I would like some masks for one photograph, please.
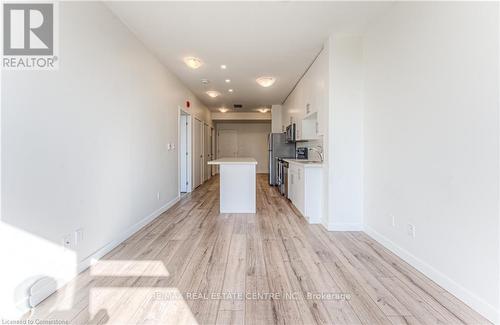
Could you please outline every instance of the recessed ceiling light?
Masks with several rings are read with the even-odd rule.
[[[258,78],[257,77],[256,81],[260,86],[264,87],[268,87],[272,86],[275,82],[277,80],[273,77],[267,76],[263,76]]]
[[[212,90],[208,91],[207,90],[206,94],[211,97],[214,98],[218,97],[221,94],[217,91]]]
[[[227,108],[221,107],[223,108],[219,108],[219,110],[221,113],[225,113],[229,110]]]
[[[227,83],[230,83],[232,81],[229,79],[225,79],[226,84]]]
[[[192,69],[197,69],[203,64],[201,60],[195,57],[187,57],[183,59],[185,60],[184,61],[187,66]]]
[[[268,109],[266,108],[261,108],[257,110],[262,113],[267,113],[268,111]]]
[[[226,69],[227,67],[227,66],[223,64],[219,67],[222,69]]]
[[[228,89],[228,92],[233,93],[234,90],[232,89]]]

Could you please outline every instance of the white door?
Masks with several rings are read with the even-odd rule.
[[[206,124],[204,124],[204,166],[203,164],[204,172],[204,180],[207,181],[210,177],[210,172],[211,166],[206,163],[211,160],[210,153],[211,144],[210,142],[211,138],[210,133],[210,127]]]
[[[181,174],[180,183],[180,192],[188,192],[188,171],[189,165],[187,141],[188,139],[188,129],[187,125],[188,123],[186,115],[181,115],[180,120],[180,158],[181,156],[180,169]]]
[[[193,184],[195,188],[203,183],[203,124],[200,120],[196,119],[194,121],[194,139],[193,144],[194,148],[193,161]]]
[[[219,130],[218,135],[218,158],[233,157],[238,157],[238,151],[237,130]]]
[[[213,161],[215,158],[216,147],[215,146],[215,139],[216,139],[215,135],[215,131],[213,127],[212,126],[210,130],[211,140],[211,148],[210,152],[211,152],[210,156]],[[215,165],[211,165],[210,170],[210,174],[211,176],[215,175]]]

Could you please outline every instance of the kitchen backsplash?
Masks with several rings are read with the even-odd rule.
[[[316,140],[312,140],[301,142],[297,142],[296,145],[297,149],[299,147],[313,148],[311,147],[319,147],[323,148],[323,141],[322,139],[318,139]],[[320,158],[317,152],[311,151],[309,151],[309,158],[307,159],[314,160],[320,160]]]

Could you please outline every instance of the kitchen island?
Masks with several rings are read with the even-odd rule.
[[[256,169],[257,161],[253,158],[238,158],[232,157],[230,158],[222,158],[208,162],[209,165],[219,165],[220,181],[220,213],[256,213]]]

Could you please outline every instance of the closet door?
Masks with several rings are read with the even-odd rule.
[[[206,163],[211,160],[210,154],[211,150],[211,136],[210,131],[211,133],[210,127],[206,124],[204,124],[204,162],[203,166],[204,172],[204,181],[207,181],[210,177],[210,172],[211,166]]]
[[[203,180],[203,124],[199,119],[194,119],[194,126],[193,145],[194,149],[193,160],[193,183],[195,188],[202,184]]]

